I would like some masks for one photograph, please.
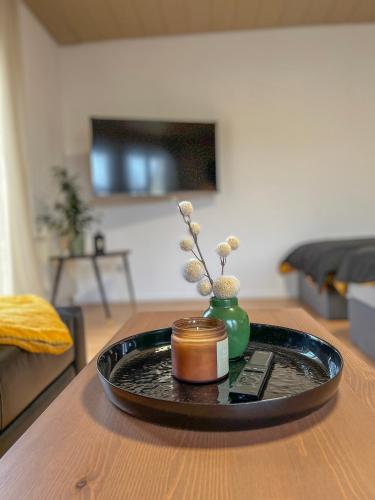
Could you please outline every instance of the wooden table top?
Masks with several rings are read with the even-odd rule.
[[[0,496],[2,500],[86,498],[133,500],[183,499],[205,500],[260,499],[265,500],[314,499],[375,499],[375,370],[361,360],[301,309],[266,310],[250,310],[252,321],[276,324],[301,329],[325,338],[339,348],[345,360],[344,372],[338,395],[322,408],[306,417],[274,427],[238,432],[202,432],[172,429],[144,422],[125,414],[111,404],[105,397],[96,373],[95,363],[91,362],[70,384],[0,461]],[[142,313],[133,317],[114,338],[118,339],[138,332],[169,325],[176,318],[187,315],[187,311],[168,313]]]

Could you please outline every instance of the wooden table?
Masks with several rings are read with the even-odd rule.
[[[67,260],[78,260],[87,259],[92,262],[94,272],[106,317],[110,318],[111,314],[105,291],[105,290],[98,263],[98,259],[103,258],[121,257],[123,263],[126,281],[128,288],[130,303],[135,303],[135,296],[129,261],[128,257],[131,251],[127,249],[128,250],[111,251],[100,254],[86,254],[78,255],[56,256],[50,256],[50,262],[57,262],[51,297],[51,304],[55,306],[59,286],[64,264]]]
[[[123,413],[106,400],[97,376],[94,362],[90,363],[72,382],[0,461],[0,496],[2,500],[91,498],[131,500],[188,499],[200,500],[263,499],[295,500],[375,499],[375,371],[300,309],[250,310],[251,319],[256,322],[265,322],[303,329],[327,339],[337,346],[344,356],[345,368],[338,396],[322,408],[306,417],[275,427],[239,432],[204,432],[176,430],[144,422]],[[142,313],[130,320],[114,338],[120,338],[137,332],[169,325],[176,318],[188,315],[185,313]]]

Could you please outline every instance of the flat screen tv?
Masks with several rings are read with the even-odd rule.
[[[182,191],[216,191],[215,123],[196,123],[126,120],[104,119],[92,118],[91,178],[94,194],[98,196],[107,196],[117,194],[125,194],[131,196],[165,196],[171,193]]]

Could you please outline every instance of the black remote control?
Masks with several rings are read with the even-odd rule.
[[[234,384],[231,388],[229,393],[232,399],[240,401],[252,401],[260,399],[263,389],[271,371],[274,355],[272,352],[256,350],[252,355],[250,359],[242,370]]]

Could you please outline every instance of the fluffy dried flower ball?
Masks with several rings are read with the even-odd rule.
[[[194,243],[192,239],[188,238],[185,238],[180,241],[180,248],[184,251],[190,251],[193,249],[194,245]]]
[[[191,202],[189,201],[183,201],[179,203],[179,207],[181,212],[185,217],[190,216],[193,212],[193,207]]]
[[[187,281],[192,283],[200,281],[204,275],[204,269],[202,263],[198,260],[193,258],[188,261],[185,265],[183,269],[183,275],[184,277]]]
[[[199,223],[195,222],[193,222],[190,224],[191,230],[193,233],[193,234],[197,236],[200,232],[200,228],[201,230]]]
[[[216,250],[217,254],[221,257],[225,258],[226,257],[230,254],[231,250],[231,246],[226,242],[221,242],[217,245]]]
[[[208,278],[204,278],[197,284],[197,288],[200,295],[205,296],[209,295],[212,291],[212,286]]]
[[[240,245],[240,241],[238,237],[231,235],[226,238],[226,242],[228,243],[232,250],[236,250],[239,246]]]
[[[236,297],[239,291],[240,283],[238,279],[234,276],[230,276],[224,275],[216,279],[213,284],[213,289],[214,295],[218,298],[224,299]]]

